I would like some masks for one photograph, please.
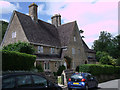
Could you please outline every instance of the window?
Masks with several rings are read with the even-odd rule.
[[[28,87],[32,86],[32,84],[31,77],[28,75],[23,75],[22,76],[18,76],[16,77],[17,81],[18,88],[19,87]]]
[[[15,77],[8,77],[10,78],[6,78],[2,80],[2,88],[14,88],[15,86]]]
[[[57,67],[57,63],[55,61],[55,67]]]
[[[44,62],[44,70],[49,70],[49,62]]]
[[[32,75],[33,80],[34,82],[34,86],[45,87],[47,87],[47,80],[44,78],[40,76],[34,75]]]
[[[51,54],[55,53],[55,48],[50,48],[51,52]]]
[[[76,49],[72,48],[72,54],[75,54],[75,50]]]
[[[16,38],[16,32],[12,32],[12,38]]]
[[[43,46],[38,46],[38,53],[43,53]]]
[[[76,37],[74,35],[74,41],[76,41]]]

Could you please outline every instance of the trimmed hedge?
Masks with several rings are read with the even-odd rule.
[[[102,75],[100,74],[105,75],[116,74],[120,74],[120,67],[119,66],[115,66],[115,67],[111,65],[107,65],[93,64],[82,64],[84,65],[80,65],[79,68],[79,72],[86,72],[90,73],[94,75]]]
[[[23,53],[21,53],[13,51],[9,51],[3,50],[2,53],[2,70],[4,71],[13,70],[11,71],[20,70],[29,70],[34,67],[34,64],[36,57],[37,56]]]

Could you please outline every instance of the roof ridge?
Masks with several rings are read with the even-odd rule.
[[[65,23],[59,26],[58,27],[68,24],[77,22],[75,21],[70,21],[72,22]]]

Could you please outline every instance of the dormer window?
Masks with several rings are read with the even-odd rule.
[[[12,32],[12,38],[16,38],[16,32]]]
[[[38,46],[38,53],[43,53],[43,46]]]
[[[74,35],[74,40],[76,43],[76,37]]]

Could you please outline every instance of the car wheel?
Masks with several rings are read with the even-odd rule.
[[[86,85],[85,88],[85,90],[88,90],[88,85]]]
[[[97,90],[98,86],[98,85],[97,82],[95,87]]]

